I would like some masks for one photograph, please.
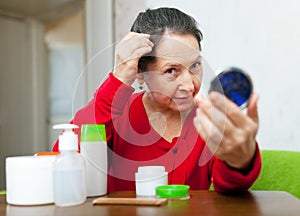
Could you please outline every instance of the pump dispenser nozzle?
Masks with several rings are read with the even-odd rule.
[[[74,124],[61,124],[53,126],[53,129],[62,129],[64,130],[62,134],[59,137],[59,151],[70,150],[78,150],[78,137],[73,131],[73,129],[78,128],[78,126]]]

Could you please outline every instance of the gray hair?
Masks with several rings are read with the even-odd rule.
[[[175,8],[171,8],[163,7],[165,8],[152,9],[148,9],[144,12],[139,13],[132,26],[131,31],[133,32],[150,34],[150,39],[154,44],[154,45],[158,42],[160,37],[167,31],[173,34],[184,35],[192,35],[197,39],[199,46],[200,51],[201,49],[201,45],[200,43],[203,37],[202,33],[198,28],[197,23],[194,18]],[[155,56],[146,55],[142,57],[139,62],[138,68],[145,72],[148,62],[155,62]]]

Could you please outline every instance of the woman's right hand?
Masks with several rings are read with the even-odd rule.
[[[115,77],[122,81],[124,83],[128,85],[132,85],[136,78],[138,71],[138,63],[140,58],[144,55],[151,52],[154,45],[150,40],[150,35],[141,33],[130,32],[118,43],[115,49],[115,69],[113,73]]]

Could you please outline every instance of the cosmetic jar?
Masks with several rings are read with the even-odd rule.
[[[158,186],[167,185],[168,183],[168,174],[165,170],[165,166],[143,166],[138,168],[138,172],[135,173],[136,194],[138,196],[152,196],[154,197],[156,192],[155,189]]]
[[[6,173],[7,191],[6,198],[8,204],[19,205],[37,205],[50,204],[54,202],[53,191],[53,163],[56,158],[55,154],[50,156],[26,156],[10,157],[6,158]]]

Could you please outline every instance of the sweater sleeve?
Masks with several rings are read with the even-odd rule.
[[[128,103],[130,97],[134,91],[134,88],[123,83],[119,80],[111,73],[108,78],[100,87],[96,92],[94,96],[94,111],[95,121],[99,124],[105,124],[111,121],[115,115],[120,115],[124,109],[125,105]]]
[[[80,140],[80,130],[82,124],[105,124],[106,128],[106,133],[108,142],[111,137],[112,133],[112,123],[113,116],[117,116],[121,114],[125,106],[133,92],[134,88],[123,83],[119,80],[110,72],[109,76],[103,83],[96,91],[92,100],[84,107],[76,112],[73,119],[69,122],[79,126],[79,128],[73,131],[78,135],[78,139]],[[57,140],[52,149],[54,151],[58,151],[58,142]]]
[[[251,164],[248,170],[240,170],[233,168],[229,166],[223,161],[217,158],[213,161],[212,176],[212,180],[215,190],[219,192],[243,191],[245,191],[249,189],[258,177],[260,173],[261,167],[261,156],[259,150],[258,145],[257,145],[255,154]]]

